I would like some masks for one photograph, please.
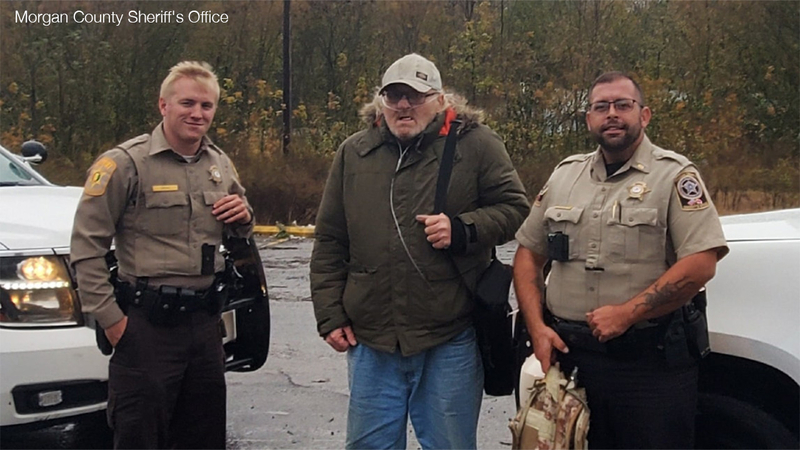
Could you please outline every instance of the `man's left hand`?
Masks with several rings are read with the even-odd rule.
[[[251,215],[246,205],[241,197],[236,194],[229,194],[214,203],[212,213],[218,221],[224,221],[224,223],[229,224],[236,222],[245,223],[249,223],[251,220]]]
[[[431,242],[433,247],[436,249],[447,249],[451,244],[451,239],[452,235],[451,230],[451,222],[448,216],[443,213],[436,215],[417,215],[416,217],[417,221],[426,225],[424,230],[427,236],[427,241]]]
[[[623,305],[607,305],[596,309],[587,313],[586,318],[587,322],[595,337],[601,342],[606,342],[624,333],[630,326],[627,319],[629,315]]]

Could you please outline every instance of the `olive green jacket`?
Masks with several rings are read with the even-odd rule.
[[[403,355],[411,355],[448,341],[471,325],[474,302],[462,279],[473,289],[481,273],[489,264],[493,248],[510,240],[529,212],[529,205],[523,186],[499,136],[479,122],[479,115],[465,109],[456,112],[451,109],[438,115],[399,162],[400,146],[384,124],[372,119],[370,127],[351,136],[337,149],[317,216],[314,247],[310,265],[311,290],[319,334],[323,336],[340,327],[351,325],[359,343],[383,351],[392,352],[399,347]],[[432,214],[439,164],[450,123],[457,114],[460,121],[452,174],[445,213],[448,217],[461,219],[467,232],[465,251],[454,257],[461,273],[455,270],[445,250],[437,250],[427,241],[424,226],[415,219],[418,214]]]

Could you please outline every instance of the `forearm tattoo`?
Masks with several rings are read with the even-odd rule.
[[[645,302],[635,305],[634,312],[640,307],[644,307],[647,311],[652,311],[671,303],[681,294],[687,291],[695,289],[697,283],[687,280],[687,277],[684,277],[675,282],[668,282],[661,286],[655,285],[653,292],[647,292],[644,294],[645,298]]]

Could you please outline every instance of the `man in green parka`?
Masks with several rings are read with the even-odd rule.
[[[338,352],[347,352],[350,394],[346,448],[405,448],[408,417],[423,448],[476,448],[476,431],[483,389],[483,371],[471,317],[475,304],[471,294],[482,271],[489,265],[493,248],[510,240],[530,210],[526,194],[500,137],[481,123],[482,112],[468,107],[462,97],[443,91],[440,73],[432,62],[417,54],[408,54],[388,67],[374,100],[361,110],[368,127],[345,140],[335,156],[317,216],[314,248],[311,261],[311,290],[319,334]],[[450,127],[457,127],[456,147],[445,212],[433,216],[436,183],[445,142]]]

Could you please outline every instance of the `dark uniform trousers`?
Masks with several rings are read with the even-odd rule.
[[[203,310],[189,313],[176,325],[168,327],[152,325],[147,319],[141,308],[128,308],[128,327],[115,349],[109,365],[108,421],[114,432],[114,448],[206,448],[225,449],[226,391],[224,373],[224,355],[219,324],[220,314],[211,315]]]
[[[648,349],[635,359],[622,359],[598,352],[571,346],[568,354],[559,353],[558,357],[562,370],[569,375],[576,365],[578,369],[578,384],[586,388],[591,417],[588,439],[590,449],[624,448],[631,449],[685,449],[694,447],[694,424],[697,402],[698,376],[698,366],[692,363],[679,367],[668,367],[662,351],[655,348]]]

